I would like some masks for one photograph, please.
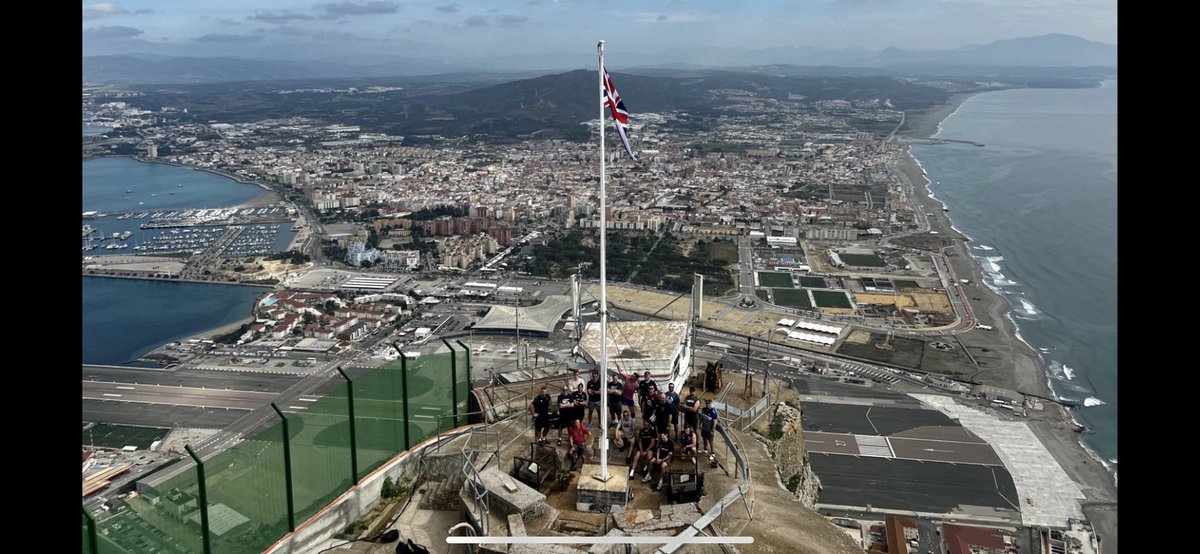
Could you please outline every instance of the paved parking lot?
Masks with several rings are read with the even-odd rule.
[[[1023,524],[1033,526],[1067,527],[1069,518],[1084,518],[1079,502],[1085,498],[1081,490],[1036,437],[1026,423],[1005,421],[977,409],[959,404],[953,398],[934,395],[913,394],[910,395],[960,421],[964,427],[993,445],[999,457],[1011,473],[1019,498]]]

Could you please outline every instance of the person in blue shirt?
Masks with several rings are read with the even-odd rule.
[[[705,407],[701,409],[699,414],[700,419],[702,446],[701,452],[713,453],[713,448],[712,442],[714,430],[719,426],[719,419],[717,411],[712,405],[712,400],[708,398],[705,402]]]
[[[672,429],[672,436],[678,436],[679,430],[679,410],[681,401],[680,396],[676,391],[674,382],[668,382],[668,390],[665,394],[666,399],[673,407],[669,423]]]

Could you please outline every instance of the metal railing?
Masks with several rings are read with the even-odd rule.
[[[754,423],[762,414],[766,412],[771,404],[771,396],[769,392],[756,401],[751,407],[744,409],[721,402],[714,401],[714,407],[732,416],[728,418],[728,425],[742,431]]]
[[[750,468],[742,453],[742,447],[740,441],[724,427],[716,429],[721,435],[729,453],[735,458],[735,473],[741,481],[737,486],[718,501],[707,512],[677,535],[676,539],[684,539],[694,537],[704,529],[712,525],[716,534],[721,534],[715,525],[717,518],[741,498],[749,518],[753,520],[752,500],[747,500],[752,484],[752,477]],[[680,542],[669,542],[656,550],[656,554],[672,554],[684,544]]]

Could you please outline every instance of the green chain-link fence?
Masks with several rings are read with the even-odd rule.
[[[435,352],[418,356],[412,353],[347,381],[318,400],[277,406],[276,423],[228,449],[150,489],[134,494],[91,522],[84,508],[83,551],[89,554],[152,552],[205,553],[204,524],[207,519],[209,548],[216,553],[261,552],[329,504],[358,481],[398,454],[440,432],[467,423],[466,417],[450,417],[467,412],[470,386],[469,348],[461,343],[447,343]],[[199,497],[206,495],[207,515]]]

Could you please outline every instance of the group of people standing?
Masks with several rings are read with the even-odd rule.
[[[598,371],[593,370],[590,381],[585,383],[576,369],[564,386],[556,401],[552,400],[545,385],[528,407],[533,420],[536,440],[539,444],[549,444],[548,433],[551,426],[551,402],[558,407],[558,436],[555,443],[561,446],[563,430],[567,431],[569,444],[567,459],[573,472],[577,462],[585,458],[592,433],[589,428],[600,416],[599,409],[609,409],[612,446],[619,451],[625,451],[630,478],[638,472],[639,464],[644,462],[643,482],[650,482],[653,469],[659,468],[659,478],[656,490],[660,489],[673,455],[694,456],[698,453],[712,453],[713,434],[720,421],[711,400],[703,400],[703,406],[694,386],[689,388],[689,394],[682,399],[671,382],[663,392],[647,370],[640,381],[636,374],[613,373],[608,384],[603,385]],[[640,412],[642,424],[637,426],[637,417]],[[684,423],[680,427],[680,413]],[[699,445],[696,435],[699,431]]]

